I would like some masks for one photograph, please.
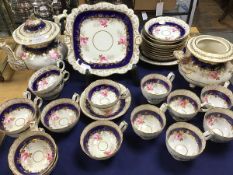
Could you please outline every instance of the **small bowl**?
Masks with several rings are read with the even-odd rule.
[[[193,118],[199,112],[204,111],[201,107],[205,104],[201,104],[201,102],[199,98],[196,94],[191,91],[183,89],[179,89],[181,90],[176,90],[170,93],[167,99],[168,109],[170,114],[173,118],[174,120],[179,121],[187,121]]]
[[[17,98],[9,100],[0,105],[0,121],[1,119],[0,126],[0,130],[3,132],[7,135],[12,137],[16,137],[22,132],[28,129],[32,121],[36,120],[37,115],[38,111],[38,108],[40,108],[42,104],[42,100],[40,98],[36,97],[33,102],[32,100],[25,98]]]
[[[43,110],[41,114],[41,121],[45,128],[46,127],[50,131],[59,133],[68,131],[74,127],[77,123],[80,117],[79,97],[79,95],[75,93],[72,98],[73,99],[64,98],[53,101],[48,104]]]
[[[24,133],[17,138],[14,142],[10,148],[8,156],[8,160],[9,168],[11,169],[12,173],[16,175],[29,174],[50,174],[50,173],[55,166],[58,158],[58,149],[52,137],[48,134],[42,131],[30,131]]]
[[[117,153],[121,146],[123,139],[123,133],[126,129],[128,125],[126,122],[122,121],[119,126],[114,123],[110,121],[95,121],[87,126],[83,131],[81,135],[80,142],[82,150],[91,158],[97,160],[103,160],[108,159],[112,157]]]
[[[205,131],[209,131],[211,135],[210,140],[214,141],[215,142],[225,142],[229,141],[233,139],[233,113],[232,111],[228,109],[218,108],[214,108],[210,110],[205,114],[203,122],[204,129]]]
[[[191,124],[184,122],[178,122],[176,123],[175,123],[170,126],[169,127],[166,132],[166,145],[169,152],[172,156],[175,159],[179,161],[188,161],[193,159],[200,155],[202,153],[206,146],[206,141],[209,137],[202,133],[200,129]]]
[[[201,92],[201,98],[202,102],[206,104],[205,106],[208,108],[218,107],[221,108],[231,108],[233,103],[233,96],[232,91],[227,88],[227,87],[229,84],[228,82],[223,85],[225,86],[217,85],[213,85],[204,87]]]
[[[172,81],[174,80],[175,76],[173,72],[170,72],[167,76],[166,78],[165,76],[158,74],[150,74],[144,77],[143,78],[141,81],[141,90],[143,95],[147,100],[149,103],[154,104],[158,104],[165,100],[168,95],[171,91],[172,87]]]
[[[28,87],[31,92],[36,95],[46,100],[51,100],[57,98],[62,90],[64,86],[64,82],[66,82],[69,78],[69,72],[65,71],[65,66],[64,62],[60,61],[59,61],[57,66],[51,65],[52,66],[47,66],[43,68],[40,69],[33,74],[29,80]]]
[[[141,105],[135,108],[134,109],[131,114],[131,124],[135,133],[140,137],[145,140],[149,140],[154,138],[158,136],[162,131],[164,128],[166,124],[166,117],[164,113],[166,110],[167,109],[166,104],[164,104],[159,108],[155,106],[148,104],[144,104],[146,105]]]
[[[127,90],[123,92],[122,91],[119,84],[118,83],[111,80],[103,79],[102,80],[98,80],[90,84],[85,90],[87,94],[86,94],[88,102],[92,105],[91,106],[101,109],[108,109],[114,106],[120,99],[124,99],[128,97],[131,94]]]

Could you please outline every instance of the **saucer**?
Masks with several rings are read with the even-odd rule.
[[[152,60],[146,57],[141,54],[140,55],[140,60],[149,64],[159,66],[173,66],[178,64],[178,60],[166,61],[162,62],[160,61]]]
[[[35,119],[36,115],[36,107],[34,103],[31,100],[23,98],[18,98],[14,99],[7,101],[0,106],[0,129],[5,132],[6,132],[7,135],[12,135],[20,133],[22,131],[23,131],[29,127],[29,123]]]
[[[131,96],[129,91],[129,96],[125,99],[121,99],[112,107],[108,109],[110,110],[102,110],[98,108],[91,106],[91,105],[87,99],[86,90],[81,94],[80,101],[80,107],[83,113],[88,117],[94,120],[112,120],[120,117],[125,114],[129,107],[131,103]],[[120,84],[119,84],[123,92],[127,90],[128,90],[124,85]]]
[[[22,135],[17,139],[15,141],[11,147],[8,156],[8,160],[9,166],[12,172],[17,175],[22,174],[45,174],[51,171],[51,169],[55,166],[57,157],[57,147],[54,141],[51,136],[43,132],[39,131],[31,131]]]

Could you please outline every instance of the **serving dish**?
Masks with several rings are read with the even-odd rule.
[[[218,142],[224,142],[231,141],[233,138],[233,113],[232,111],[228,109],[218,108],[214,108],[206,112],[204,117],[203,124],[204,129],[207,133],[209,131],[211,136],[210,139],[211,141]]]
[[[59,133],[68,131],[74,127],[77,123],[79,120],[80,116],[79,97],[79,96],[76,92],[72,97],[72,99],[66,98],[60,98],[62,99],[55,100],[46,105],[41,113],[41,117],[40,118],[41,122],[48,130]]]
[[[95,121],[88,125],[83,131],[80,138],[80,142],[82,150],[91,158],[97,160],[103,160],[108,159],[114,156],[119,150],[123,141],[123,133],[127,128],[128,124],[124,121],[121,122],[119,126],[114,123],[110,121]]]
[[[68,47],[68,60],[75,70],[79,71],[80,73],[85,74],[88,72],[92,74],[104,77],[115,73],[119,74],[123,74],[130,70],[134,64],[137,64],[139,57],[139,45],[141,42],[141,37],[138,31],[139,25],[138,17],[134,14],[133,10],[122,4],[116,5],[104,2],[91,5],[84,4],[75,9],[74,8],[69,16],[63,14],[54,18],[56,22],[67,16],[66,23],[66,29],[65,33],[67,37],[66,43]]]
[[[152,139],[156,137],[161,133],[164,128],[166,124],[166,118],[165,114],[164,114],[167,108],[166,104],[161,105],[161,107],[159,108],[155,106],[147,104],[143,105],[142,105],[135,107],[131,113],[130,121],[131,119],[131,124],[135,133],[143,139],[145,140],[149,140]]]
[[[8,160],[9,168],[11,169],[12,173],[16,175],[20,175],[25,174],[25,175],[38,174],[48,174],[52,171],[56,164],[58,157],[58,150],[57,146],[52,137],[48,134],[42,131],[37,131],[31,130],[33,131],[28,131],[20,135],[14,142],[10,148],[8,156]]]

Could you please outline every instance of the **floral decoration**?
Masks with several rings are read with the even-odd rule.
[[[182,108],[186,108],[187,104],[189,104],[190,103],[188,99],[184,98],[180,98],[178,102],[179,104]]]
[[[139,113],[136,119],[135,118],[134,124],[140,125],[144,123],[144,119],[142,115],[140,114]]]
[[[23,149],[20,153],[20,159],[23,161],[27,161],[27,159],[31,157],[32,153],[28,152],[27,150]]]
[[[100,140],[102,139],[101,135],[99,133],[95,133],[93,136],[94,139],[99,141]]]
[[[52,152],[48,152],[47,155],[47,159],[49,162],[49,163],[53,161],[53,156]]]
[[[217,71],[210,71],[209,73],[209,77],[213,79],[218,80],[220,79],[220,73]]]
[[[42,79],[38,82],[38,89],[44,89],[46,85],[47,86],[48,85],[48,81],[44,78]]]
[[[212,115],[208,117],[207,118],[207,122],[210,126],[214,125],[215,120],[216,122],[216,117]]]
[[[54,114],[53,112],[51,116],[50,119],[54,121],[59,119],[59,117],[54,111]]]
[[[106,63],[108,61],[107,56],[105,56],[101,54],[100,56],[99,54],[99,59],[100,63]]]
[[[12,123],[13,122],[15,118],[11,116],[8,115],[7,117],[6,115],[3,121],[4,126],[5,125],[8,125]]]
[[[108,20],[103,18],[104,19],[100,19],[99,22],[102,27],[107,27],[108,25]]]
[[[20,57],[22,60],[25,60],[29,58],[30,56],[31,55],[27,52],[21,52]]]
[[[57,50],[53,49],[49,51],[49,55],[51,59],[55,60],[59,59],[60,56]]]
[[[178,131],[174,132],[174,139],[179,141],[183,141],[184,139],[184,132],[182,131]]]
[[[113,151],[111,150],[106,150],[108,151],[104,151],[104,154],[108,156],[112,155],[113,153]]]
[[[127,45],[127,40],[125,36],[121,36],[118,42],[118,45]]]
[[[109,90],[107,89],[102,89],[100,92],[101,95],[105,97],[109,96],[108,95]]]
[[[85,36],[82,37],[81,35],[80,40],[80,45],[82,46],[86,46],[89,39],[88,37],[83,37]]]
[[[154,88],[154,83],[148,83],[146,84],[146,88],[148,91],[152,91]]]

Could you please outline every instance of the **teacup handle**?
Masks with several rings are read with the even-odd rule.
[[[28,99],[31,100],[32,99],[32,95],[31,92],[27,91],[24,91],[23,93],[23,97]]]
[[[210,107],[206,106],[209,104],[206,102],[205,102],[201,104],[201,107],[200,112],[206,112],[212,108],[214,107]]]
[[[206,141],[207,140],[212,139],[210,138],[214,135],[213,134],[212,132],[208,130],[209,131],[205,131],[203,134]]]
[[[129,97],[130,95],[130,93],[128,89],[126,90],[120,95],[120,99],[125,99]]]
[[[164,103],[160,106],[160,110],[165,113],[168,107],[168,104],[166,103]]]
[[[43,102],[42,98],[41,98],[37,96],[36,96],[33,102],[34,102],[34,103],[38,108],[42,108],[41,107],[43,103]]]
[[[70,75],[70,73],[69,72],[65,70],[64,72],[63,70],[63,74],[62,72],[64,81],[65,82],[69,79]]]
[[[128,127],[128,123],[124,121],[122,121],[119,125],[119,127],[122,132],[123,133],[127,128]]]
[[[38,122],[36,121],[31,121],[30,124],[30,131],[40,131],[44,132],[44,129],[43,128],[39,128],[38,126]],[[27,132],[27,131],[26,130],[26,132]]]
[[[168,79],[172,82],[175,78],[175,74],[172,72],[170,72],[167,76]]]
[[[72,101],[73,100],[78,103],[80,99],[80,97],[78,93],[74,93],[72,97]]]
[[[65,63],[63,61],[59,60],[58,62],[57,60],[57,66],[61,71],[62,73],[65,69]]]
[[[226,81],[223,86],[227,88],[228,88],[229,84],[230,86],[230,81]]]

